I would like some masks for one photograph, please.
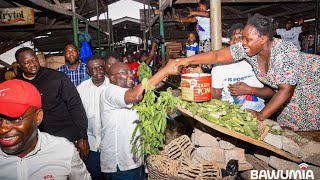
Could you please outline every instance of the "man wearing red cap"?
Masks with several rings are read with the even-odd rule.
[[[42,121],[43,115],[40,92],[31,84],[20,80],[8,80],[0,85],[0,167],[0,179],[63,179],[86,180],[91,178],[82,161],[77,150],[71,142],[64,138],[56,137],[39,131],[37,127]]]

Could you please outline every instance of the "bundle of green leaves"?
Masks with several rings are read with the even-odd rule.
[[[139,67],[138,70],[137,74],[138,76],[138,77],[140,84],[144,78],[145,78],[149,79],[152,75],[152,71],[151,69],[146,63],[142,62]]]
[[[143,161],[145,155],[158,154],[159,148],[164,146],[165,138],[165,132],[167,124],[167,108],[169,107],[172,111],[175,107],[174,98],[169,87],[166,91],[161,91],[159,97],[156,97],[155,92],[155,87],[151,87],[148,85],[148,81],[145,77],[142,82],[143,86],[145,90],[144,99],[138,104],[133,107],[138,112],[140,120],[135,129],[132,135],[131,142],[133,146],[132,150],[134,154],[138,154],[138,148],[141,148],[141,157]],[[140,147],[136,146],[138,145],[139,137],[140,137],[141,143]],[[136,136],[138,129],[142,135]]]

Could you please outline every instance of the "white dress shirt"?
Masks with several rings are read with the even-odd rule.
[[[88,120],[88,127],[87,131],[90,148],[91,151],[96,151],[96,153],[99,149],[100,144],[101,140],[101,126],[100,111],[99,104],[100,100],[100,96],[102,92],[109,84],[109,78],[106,77],[104,83],[99,86],[94,85],[91,78],[82,82],[78,87],[77,85],[77,89],[80,95]]]
[[[128,105],[124,102],[125,92],[129,89],[116,86],[117,85],[110,84],[104,91],[101,95],[100,103],[100,107],[102,124],[102,130],[101,153],[100,157],[101,161],[101,168],[102,172],[107,173],[117,172],[117,165],[121,171],[125,171],[137,168],[142,165],[141,163],[140,152],[135,157],[131,151],[132,149],[130,142],[132,134],[137,124],[136,123],[139,119],[138,113],[134,110],[132,110],[132,104]],[[138,141],[138,148],[140,145],[140,141]],[[136,137],[140,135],[138,131]]]
[[[57,180],[86,180],[91,179],[90,175],[87,170],[85,165],[81,159],[80,159],[78,151],[72,143],[66,139],[61,137],[57,137],[38,131],[38,141],[34,150],[32,151],[24,157],[20,158],[14,155],[9,155],[5,153],[0,150],[0,180],[50,180],[52,179]]]

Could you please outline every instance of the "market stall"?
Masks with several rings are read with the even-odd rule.
[[[225,134],[241,140],[252,144],[257,146],[262,147],[269,150],[274,152],[282,156],[298,163],[301,163],[302,161],[301,159],[292,154],[282,150],[274,146],[264,142],[262,140],[258,140],[244,134],[230,130],[217,124],[211,122],[207,120],[196,115],[197,116],[193,116],[192,112],[186,109],[179,107],[177,108],[184,114],[192,117],[196,120],[202,123],[215,130]],[[264,138],[265,136],[268,132],[268,128],[267,127],[263,133],[265,134],[260,138]]]
[[[238,173],[250,175],[250,170],[268,170],[280,170],[284,167],[294,170],[301,164],[307,163],[310,170],[312,170],[315,176],[319,176],[320,164],[319,160],[320,152],[316,149],[320,148],[320,143],[300,136],[292,130],[286,129],[282,127],[273,120],[266,120],[261,123],[246,111],[241,110],[239,105],[233,105],[228,102],[211,99],[211,93],[209,97],[204,92],[212,92],[210,91],[198,90],[199,87],[206,88],[205,85],[200,85],[192,87],[192,83],[197,84],[197,79],[189,80],[189,85],[184,84],[186,75],[180,76],[169,76],[164,82],[165,88],[161,87],[153,91],[166,90],[166,99],[169,99],[170,107],[175,106],[178,111],[171,112],[168,109],[169,116],[175,116],[178,112],[182,113],[181,118],[184,121],[190,121],[194,124],[200,124],[200,127],[205,127],[205,131],[197,126],[192,126],[194,133],[192,134],[190,143],[185,142],[178,138],[179,136],[174,135],[176,139],[173,138],[172,142],[161,147],[159,152],[160,156],[155,155],[152,153],[147,153],[147,159],[150,172],[149,176],[156,179],[161,178],[175,178],[181,176],[181,168],[186,169],[178,165],[186,161],[190,161],[184,165],[191,168],[197,165],[213,162],[218,168],[226,170],[228,163],[235,159],[238,163]],[[148,125],[146,129],[150,127],[160,134],[163,132],[157,130],[158,123],[153,118],[149,118],[150,124],[146,122],[141,122]],[[167,153],[166,149],[174,147],[173,152]],[[188,151],[188,155],[182,156],[184,151]],[[159,107],[159,105],[155,105],[149,104],[150,107]],[[220,171],[216,171],[220,169],[215,169],[211,175]],[[176,90],[165,89],[169,86]],[[156,114],[160,109],[153,111]],[[192,149],[187,150],[183,149],[188,147]],[[160,122],[162,128],[164,122]],[[182,76],[181,83],[178,81]],[[150,103],[155,100],[149,99]],[[146,111],[144,115],[149,116]],[[197,177],[191,175],[192,179]],[[163,94],[158,98],[162,99]],[[177,97],[172,98],[172,94]],[[198,100],[202,98],[208,98],[206,99]],[[201,93],[202,97],[198,97]]]

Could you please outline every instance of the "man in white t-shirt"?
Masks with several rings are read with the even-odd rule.
[[[144,172],[143,163],[140,158],[140,153],[138,153],[136,157],[132,152],[132,145],[130,142],[132,134],[139,120],[139,116],[137,112],[132,109],[133,104],[140,102],[143,98],[143,94],[144,90],[141,83],[134,88],[134,82],[133,80],[134,76],[132,71],[126,63],[120,63],[113,64],[109,70],[110,85],[102,92],[100,100],[100,107],[102,126],[101,156],[101,169],[106,179],[116,179],[131,180],[144,179]],[[177,62],[173,60],[170,60],[165,67],[161,69],[153,76],[149,80],[149,85],[156,86],[164,78],[168,75],[177,74],[178,72]],[[137,137],[140,135],[137,132]]]
[[[299,39],[299,34],[303,32],[307,31],[308,27],[308,26],[304,21],[303,19],[299,20],[298,24],[300,25],[298,27],[294,27],[295,21],[293,18],[290,18],[286,20],[285,24],[285,28],[283,29],[276,29],[276,31],[277,35],[281,36],[282,39],[293,43],[298,49],[299,50],[301,49]]]
[[[66,139],[61,137],[56,137],[38,130],[38,127],[42,120],[44,115],[42,109],[41,96],[36,87],[29,83],[21,80],[14,79],[6,81],[0,84],[0,167],[0,180],[14,180],[18,179],[29,180],[51,179],[64,180],[89,180],[91,178],[83,162],[80,158],[78,151],[72,143]]]
[[[227,101],[234,104],[241,104],[243,109],[251,109],[259,112],[265,107],[264,100],[258,97],[258,91],[263,91],[268,92],[265,94],[274,93],[271,89],[264,86],[256,77],[250,64],[244,60],[226,65],[215,66],[211,72],[212,76],[213,98],[222,100]],[[229,44],[231,45],[242,41],[242,33],[244,28],[243,24],[238,23],[233,25],[230,29],[231,36]]]
[[[87,61],[87,66],[86,64],[87,72],[91,78],[82,82],[77,88],[88,119],[88,127],[87,131],[88,139],[90,147],[90,152],[86,160],[84,161],[88,170],[91,175],[93,180],[102,180],[103,176],[101,172],[100,163],[100,154],[101,130],[100,107],[99,108],[100,96],[102,92],[109,84],[109,78],[105,76],[105,61],[100,56],[92,55]]]
[[[259,112],[264,108],[264,100],[256,96],[247,94],[247,95],[236,96],[232,96],[228,88],[229,86],[238,82],[243,82],[249,86],[262,88],[263,84],[257,79],[252,69],[251,65],[244,60],[227,65],[223,65],[217,66],[212,69],[212,87],[217,91],[221,90],[221,100],[225,101],[229,101],[230,103],[237,104],[241,104],[243,105],[242,109],[252,109]]]

